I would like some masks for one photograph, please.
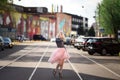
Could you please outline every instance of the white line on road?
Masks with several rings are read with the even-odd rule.
[[[111,70],[103,65],[95,61],[84,55],[80,54],[80,55],[93,62],[105,69],[112,73],[116,76],[120,78],[120,75]]]
[[[71,66],[72,68],[75,72],[79,78],[80,80],[84,80],[83,79],[78,72],[71,62],[70,60],[67,60]],[[69,45],[69,47],[70,47],[70,46]],[[67,48],[67,47],[66,46],[66,48]]]
[[[39,60],[39,61],[35,67],[35,68],[28,79],[29,80],[31,80],[37,69],[43,58],[48,50],[49,44],[46,51],[45,49],[45,51]]]
[[[73,69],[76,73],[80,80],[83,80],[79,73],[78,73],[76,69],[73,65],[70,60],[67,60]]]

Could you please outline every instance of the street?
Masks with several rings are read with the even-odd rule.
[[[14,49],[5,49],[5,50],[0,52],[0,80],[59,80],[59,77],[57,73],[56,77],[53,76],[52,71],[56,66],[56,64],[52,64],[48,62],[48,60],[52,52],[55,50],[56,46],[55,42],[37,41],[33,42],[27,42],[19,43],[12,48]],[[92,55],[92,56],[88,54],[88,53],[81,50],[78,50],[72,46],[66,46],[66,48],[71,57],[70,59],[71,60],[65,61],[63,71],[63,79],[61,80],[120,80],[120,57],[118,56],[112,56],[108,55],[106,56],[102,56],[98,54]]]

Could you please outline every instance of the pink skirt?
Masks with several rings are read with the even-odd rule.
[[[65,60],[70,58],[70,56],[65,48],[57,48],[51,55],[48,61],[48,62],[52,63],[52,64],[57,62],[57,63],[62,60],[64,59]]]

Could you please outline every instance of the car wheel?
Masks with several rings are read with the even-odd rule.
[[[111,52],[110,55],[113,56],[114,56],[114,52]]]
[[[119,51],[114,51],[109,54],[112,55],[110,56],[119,55]]]
[[[13,48],[13,45],[9,45],[9,48]]]
[[[1,47],[1,51],[5,50],[3,49],[5,48]]]
[[[119,53],[119,51],[117,51],[114,53],[118,55]]]
[[[92,55],[96,52],[92,52],[88,51],[89,56],[90,55]]]
[[[79,50],[82,48],[78,47],[76,48]]]
[[[106,49],[102,49],[101,51],[101,55],[106,55],[107,54],[107,50]]]

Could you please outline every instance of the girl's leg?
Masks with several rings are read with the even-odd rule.
[[[56,69],[53,70],[53,73],[55,77],[56,73],[60,66],[61,65],[57,64]]]
[[[61,65],[57,64],[55,71],[57,71],[60,66]]]
[[[60,69],[59,73],[59,77],[62,78],[62,73],[64,61],[64,59],[59,62]]]

